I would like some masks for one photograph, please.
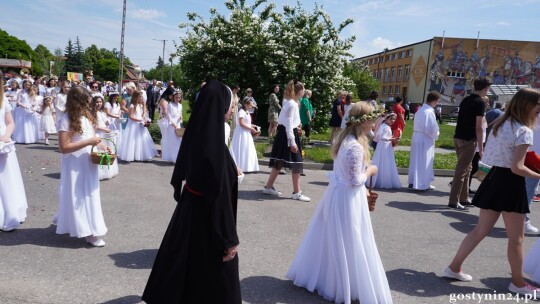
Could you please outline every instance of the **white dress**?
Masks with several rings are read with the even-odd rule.
[[[115,140],[116,140],[115,144],[116,142],[117,147],[119,147],[123,131],[122,124],[119,118],[108,117],[109,122],[109,126],[108,126],[112,131],[116,131],[117,135]],[[110,114],[121,117],[121,110],[120,106],[117,102],[113,105],[112,106],[110,102],[106,102],[104,107],[110,111]]]
[[[537,240],[536,242],[526,255],[524,261],[523,270],[531,279],[540,284],[540,240]]]
[[[394,149],[391,142],[392,134],[391,127],[385,123],[382,123],[375,137],[378,141],[372,160],[372,164],[378,167],[378,173],[373,176],[373,188],[394,189],[398,189],[402,188],[395,160]],[[369,186],[369,178],[365,185]]]
[[[414,125],[410,151],[410,161],[408,175],[408,183],[413,189],[422,190],[429,189],[431,183],[434,179],[433,163],[435,152],[435,143],[439,134],[439,128],[433,108],[429,104],[425,104],[414,114]]]
[[[179,103],[169,102],[167,108],[167,121],[168,123],[165,127],[165,145],[162,141],[162,159],[169,162],[175,163],[177,158],[179,149],[180,149],[182,138],[177,136],[174,129],[173,123],[177,125],[177,126],[181,126],[182,120],[182,105]]]
[[[167,130],[169,126],[169,123],[167,115],[165,115],[160,104],[159,109],[159,114],[160,116],[158,120],[158,125],[160,129],[161,135],[161,148],[162,146],[161,157],[162,159],[167,160],[172,159],[172,156],[169,155],[170,151],[166,149],[162,148],[168,146],[168,140],[167,136],[168,134]]]
[[[231,143],[229,148],[230,152],[238,167],[244,172],[255,172],[259,171],[259,167],[257,155],[251,131],[241,126],[239,122],[241,117],[245,125],[251,126],[251,118],[249,114],[241,108],[238,113],[238,117],[237,126],[234,131]]]
[[[344,138],[334,163],[333,173],[327,173],[330,182],[318,205],[300,246],[286,276],[293,281],[295,285],[306,288],[311,291],[317,290],[320,295],[329,300],[339,303],[349,303],[353,300],[357,299],[362,303],[374,304],[379,303],[392,303],[391,293],[383,266],[375,243],[367,201],[367,192],[365,187],[366,177],[364,172],[366,165],[363,161],[363,147],[351,136]]]
[[[341,129],[345,129],[346,127],[346,118],[350,117],[349,116],[350,111],[353,105],[352,103],[350,104],[345,104],[344,107],[344,114],[341,123]]]
[[[90,157],[91,146],[87,146],[74,152],[63,154],[61,160],[61,172],[59,188],[58,190],[59,200],[58,210],[55,219],[57,225],[56,234],[70,234],[70,236],[80,238],[88,236],[102,236],[106,234],[107,230],[104,220],[101,206],[99,180],[98,177],[98,166],[92,163]],[[82,133],[75,133],[71,138],[71,142],[78,142],[95,136],[94,129],[90,121],[85,117],[81,117],[81,123]],[[65,115],[59,125],[59,132],[65,131],[69,133],[70,129],[69,116]]]
[[[56,134],[57,130],[55,125],[55,121],[53,115],[53,111],[52,107],[47,107],[42,111],[41,116],[40,127],[40,131],[45,132],[49,134]]]
[[[148,130],[143,123],[128,118],[127,125],[123,133],[120,145],[118,149],[118,156],[121,160],[128,161],[151,161],[157,154],[157,150]],[[134,115],[137,119],[143,119],[143,109],[141,105],[137,105]],[[135,105],[131,104],[128,108],[132,109]]]
[[[25,221],[27,215],[26,211],[28,207],[24,186],[15,150],[15,147],[9,152],[0,154],[0,229],[8,229],[17,228],[21,222]],[[0,109],[0,137],[4,135],[6,131],[5,115],[7,111],[11,111],[11,107],[8,102],[4,102],[4,104]]]
[[[109,147],[113,153],[117,151],[117,146],[115,147],[118,135],[118,131],[114,129],[113,124],[109,123],[109,127],[105,122],[109,120],[106,113],[102,111],[97,111],[97,124],[98,128],[107,128],[111,129],[111,133],[107,133],[101,130],[97,130],[97,135],[102,138],[106,138],[108,140],[103,140],[102,143]],[[98,172],[99,180],[109,179],[117,175],[119,171],[118,168],[118,162],[116,158],[110,165],[104,164],[98,166]]]
[[[29,95],[23,90],[19,95],[18,102],[24,106],[18,106],[14,111],[14,115],[15,129],[12,135],[13,140],[19,143],[23,143],[28,144],[37,142],[38,138],[39,131],[39,127],[37,118],[33,109],[34,105],[30,99]]]
[[[56,97],[55,101],[56,119],[56,123],[57,129],[58,129],[60,121],[62,120],[64,115],[65,115],[66,108],[65,107],[67,99],[67,95],[62,93],[63,94],[57,94]]]

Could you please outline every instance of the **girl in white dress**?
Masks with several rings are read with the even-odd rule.
[[[68,93],[66,105],[66,113],[59,125],[59,147],[62,154],[60,183],[58,192],[59,196],[59,202],[57,214],[54,221],[57,225],[56,234],[63,234],[69,233],[71,237],[86,237],[86,241],[97,248],[106,245],[102,238],[107,232],[101,207],[100,192],[98,173],[98,166],[92,163],[90,156],[91,146],[97,146],[105,151],[109,149],[101,144],[101,139],[95,135],[95,128],[96,120],[92,115],[89,108],[91,97],[87,91],[80,87],[74,87]]]
[[[252,99],[249,97],[245,97],[242,101],[242,106],[237,115],[237,126],[234,131],[232,140],[229,148],[230,152],[238,167],[244,172],[255,172],[259,171],[259,167],[257,155],[253,139],[252,132],[257,132],[254,125],[252,125],[249,110],[253,108]]]
[[[11,81],[10,88],[10,90],[6,92],[5,93],[9,102],[11,106],[12,111],[14,111],[15,110],[17,106],[17,102],[18,96],[19,95],[21,91],[19,87],[19,85],[17,81]]]
[[[167,117],[168,125],[166,126],[165,133],[166,133],[165,138],[166,138],[165,145],[162,144],[162,159],[175,164],[181,144],[182,138],[177,136],[175,132],[176,129],[181,127],[182,121],[182,91],[176,91],[173,93],[172,102],[168,102],[167,109]]]
[[[383,266],[375,243],[367,201],[366,180],[377,172],[377,167],[369,164],[369,150],[367,134],[371,130],[374,120],[378,115],[370,104],[362,102],[353,104],[346,128],[340,133],[333,148],[334,160],[334,171],[328,174],[331,182],[320,201],[302,242],[286,275],[296,285],[318,293],[326,299],[339,303],[349,303],[353,300],[371,304],[381,303],[386,304],[392,303],[391,293]]]
[[[66,103],[67,95],[70,89],[70,85],[68,81],[64,81],[61,87],[60,88],[60,92],[56,95],[55,102],[56,118],[57,130],[58,128],[59,122],[60,122],[65,114],[66,107]]]
[[[36,99],[37,95],[30,81],[26,80],[23,83],[23,91],[18,95],[17,104],[17,109],[15,110],[14,119],[16,127],[13,133],[13,140],[19,143],[23,143],[28,144],[37,142],[38,138],[39,128],[38,121],[34,114],[35,114],[34,109],[36,105]]]
[[[11,136],[15,127],[10,105],[4,97],[3,86],[3,74],[0,70],[0,181],[0,230],[5,232],[17,229],[21,223],[25,221],[27,215],[26,211],[28,207],[24,186],[15,150],[14,144],[11,140]]]
[[[113,92],[109,92],[109,101],[105,103],[104,107],[105,109],[105,113],[107,114],[109,123],[108,127],[112,130],[116,132],[116,142],[117,148],[120,144],[120,140],[122,136],[123,129],[122,128],[122,116],[123,114],[119,102],[119,93],[115,91],[111,91]]]
[[[43,100],[43,102],[40,113],[41,113],[40,130],[42,132],[44,132],[45,140],[45,144],[49,146],[49,134],[56,134],[57,130],[55,126],[55,110],[53,105],[51,96],[46,96]]]
[[[127,126],[123,133],[121,142],[118,151],[118,157],[122,160],[130,162],[133,161],[151,161],[157,154],[157,150],[149,132],[145,125],[147,118],[145,118],[145,106],[142,94],[138,91],[134,91],[131,100],[129,107],[129,114]]]
[[[172,157],[169,150],[162,148],[168,146],[168,134],[167,130],[169,126],[168,115],[167,116],[168,101],[164,98],[160,98],[159,105],[159,114],[160,116],[158,120],[158,125],[160,129],[161,135],[161,148],[162,146],[161,157],[162,159],[167,160],[172,159]]]
[[[117,131],[112,131],[109,127],[110,125],[107,115],[104,111],[103,104],[103,98],[100,96],[96,96],[92,98],[92,102],[91,107],[93,116],[95,117],[97,122],[96,133],[98,137],[108,139],[103,141],[103,144],[110,148],[114,153],[115,147],[117,135]],[[118,164],[116,159],[110,164],[100,164],[98,167],[98,172],[99,180],[110,179],[118,174]]]
[[[381,125],[374,139],[378,143],[374,152],[372,163],[374,165],[378,168],[378,173],[373,176],[373,188],[394,189],[401,189],[401,184],[395,160],[394,149],[391,143],[398,140],[392,136],[391,125],[396,121],[396,113],[391,113],[386,116],[384,121]],[[369,180],[365,183],[369,186]]]
[[[348,116],[349,116],[350,110],[353,104],[352,101],[352,96],[351,94],[347,94],[345,99],[344,110],[343,114],[344,113],[341,124],[341,129],[345,129]]]

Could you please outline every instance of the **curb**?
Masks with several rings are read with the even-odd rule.
[[[329,171],[333,170],[333,164],[329,163],[325,163],[325,164],[309,162],[304,162],[304,168],[311,170],[324,170]],[[454,177],[454,170],[438,169],[434,169],[434,175],[442,177]],[[265,158],[266,159],[259,159],[259,166],[268,166],[270,160]],[[398,173],[401,175],[408,175],[408,168],[398,168]]]

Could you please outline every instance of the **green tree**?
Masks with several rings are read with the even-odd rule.
[[[92,44],[91,46],[87,48],[84,52],[89,66],[93,69],[95,69],[95,65],[96,65],[98,61],[104,58],[100,50],[95,44]]]
[[[66,71],[65,64],[66,66],[65,58],[63,55],[62,51],[60,48],[56,48],[54,52],[54,60],[53,71],[53,75],[60,76],[66,76]]]
[[[313,91],[313,103],[318,112],[313,129],[320,130],[326,127],[331,107],[331,101],[336,91],[352,85],[352,81],[342,75],[342,70],[346,62],[346,58],[355,38],[339,39],[339,33],[353,20],[347,19],[336,28],[328,15],[318,6],[311,12],[304,11],[299,2],[294,6],[285,6],[282,14],[274,11],[275,4],[264,5],[267,0],[257,0],[251,5],[247,5],[245,0],[232,0],[224,3],[230,12],[225,16],[220,14],[214,9],[210,10],[211,17],[208,22],[195,13],[188,13],[189,22],[179,26],[187,29],[186,36],[182,38],[176,54],[181,60],[182,73],[189,99],[193,101],[193,95],[202,80],[209,78],[218,79],[229,84],[238,84],[243,88],[250,87],[254,89],[254,95],[259,107],[256,123],[266,124],[267,100],[270,89],[273,84],[285,84],[291,79],[298,79]]]
[[[119,63],[117,59],[99,59],[94,65],[94,76],[97,80],[102,81],[106,80],[115,81],[117,80],[119,71]]]
[[[162,58],[161,57],[160,55],[158,58],[158,60],[156,64],[156,68],[159,69],[163,68],[164,66],[164,62]]]
[[[51,65],[51,61],[54,61],[54,55],[43,45],[39,44],[34,50],[36,56],[33,61],[33,69],[35,75],[50,75],[52,71],[50,71]]]
[[[66,59],[65,62],[65,68],[66,72],[76,72],[75,53],[74,48],[71,39],[68,39],[68,43],[65,49],[64,50],[64,55]]]
[[[30,46],[23,40],[21,40],[16,37],[10,35],[5,31],[0,29],[0,57],[4,58],[13,59],[19,59],[31,61],[35,60],[36,56],[34,52]],[[37,71],[42,72],[38,66]]]
[[[373,90],[378,91],[380,87],[378,82],[373,76],[368,66],[357,61],[353,61],[346,64],[343,71],[344,76],[350,78],[354,84],[352,87],[347,87],[347,90],[353,92],[354,96],[362,100],[367,100]]]

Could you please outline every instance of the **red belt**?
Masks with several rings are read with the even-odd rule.
[[[199,192],[196,191],[190,188],[187,183],[184,186],[184,188],[190,192],[191,193],[198,196],[203,196],[203,193]]]

